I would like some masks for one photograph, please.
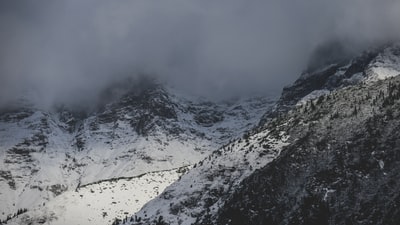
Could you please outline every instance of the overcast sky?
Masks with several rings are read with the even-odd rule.
[[[361,46],[390,38],[397,38],[400,32],[400,1],[396,0],[203,0],[67,0],[63,1],[41,0],[5,0],[0,2],[0,105],[28,90],[34,92],[43,104],[51,104],[55,102],[91,102],[106,85],[125,78],[148,74],[192,93],[217,97],[226,97],[259,93],[279,93],[283,86],[292,83],[305,67],[311,51],[325,42],[336,39],[345,40],[349,46]]]

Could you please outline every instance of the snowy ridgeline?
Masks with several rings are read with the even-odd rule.
[[[310,76],[322,74],[331,69],[336,67],[332,74],[320,88],[313,90],[297,102],[297,106],[303,104],[312,99],[316,99],[322,95],[325,95],[338,88],[361,83],[368,84],[366,83],[374,82],[396,76],[400,74],[400,44],[395,44],[379,50],[376,56],[372,52],[367,52],[356,58],[341,66],[334,64],[317,71],[312,74],[306,74],[301,78],[307,80]],[[368,54],[374,55],[374,57],[368,58]],[[366,62],[365,66],[361,65]]]
[[[219,103],[208,102],[203,99],[185,96],[172,90],[158,87],[139,94],[127,95],[107,105],[102,109],[88,116],[77,115],[65,109],[53,111],[44,111],[32,106],[27,106],[4,112],[0,115],[0,202],[0,220],[4,221],[26,207],[28,211],[9,221],[17,223],[22,221],[38,223],[52,220],[51,224],[90,224],[94,221],[98,224],[107,224],[116,218],[122,219],[127,215],[131,215],[180,176],[182,172],[179,168],[195,164],[216,149],[255,125],[262,114],[272,106],[274,101],[264,98],[255,98]],[[125,177],[130,179],[117,179]]]

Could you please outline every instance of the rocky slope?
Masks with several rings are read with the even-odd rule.
[[[51,222],[51,224],[89,224],[94,221],[98,224],[109,224],[115,217],[122,218],[136,210],[184,173],[186,167],[194,164],[210,154],[212,150],[228,142],[256,124],[259,117],[273,104],[273,100],[261,98],[244,99],[217,103],[194,97],[185,96],[174,90],[158,84],[151,84],[144,87],[140,85],[132,86],[123,94],[118,94],[104,102],[100,108],[89,114],[79,113],[60,106],[51,110],[44,110],[33,105],[27,99],[1,112],[0,117],[0,205],[0,221],[8,220],[8,224],[18,224]],[[93,199],[103,199],[105,203],[99,203],[94,207]],[[115,194],[98,194],[106,188]],[[125,194],[115,193],[122,189],[127,190]],[[29,209],[23,215],[16,216],[25,209]],[[147,194],[143,195],[139,192],[144,190]],[[131,194],[136,189],[138,194]]]
[[[273,122],[279,124],[285,124],[282,128],[288,133],[292,140],[279,157],[265,167],[245,179],[218,214],[216,224],[376,224],[396,224],[400,221],[399,194],[400,144],[398,140],[400,128],[400,76],[380,82],[359,85],[324,96],[314,102],[314,106],[307,104],[292,111],[285,116]]]
[[[399,91],[400,57],[400,46],[395,44],[377,48],[352,59],[325,66],[305,73],[290,87],[284,89],[282,96],[277,105],[264,116],[258,127],[219,149],[206,159],[199,163],[179,180],[166,189],[161,195],[144,206],[127,224],[326,224],[375,224],[391,224],[398,219],[398,172],[398,147],[397,143]],[[354,219],[348,222],[348,218]]]

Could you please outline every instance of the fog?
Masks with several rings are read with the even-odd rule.
[[[204,0],[200,1],[186,0],[123,0],[117,1],[95,0],[74,0],[62,1],[40,0],[21,0],[17,1],[0,1],[0,106],[28,93],[37,97],[37,103],[47,106],[57,103],[89,105],[98,100],[100,92],[113,83],[140,76],[153,77],[192,94],[203,95],[216,99],[257,94],[278,94],[284,86],[295,80],[306,66],[310,55],[316,47],[333,40],[339,40],[352,52],[357,52],[372,44],[397,39],[400,33],[400,1],[390,0],[340,0],[336,1],[320,0]]]

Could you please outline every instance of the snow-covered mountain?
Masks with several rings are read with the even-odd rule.
[[[125,93],[116,95],[91,113],[80,113],[61,106],[47,111],[35,106],[28,98],[0,112],[0,220],[9,224],[110,224],[116,218],[122,219],[140,209],[142,205],[162,192],[165,187],[175,181],[193,165],[207,156],[214,150],[236,138],[255,125],[266,110],[273,105],[274,99],[264,98],[236,99],[231,101],[213,102],[201,98],[187,96],[175,90],[153,82],[150,86],[132,85]]]
[[[400,185],[398,177],[399,146],[397,141],[400,89],[400,45],[393,44],[370,50],[354,58],[327,65],[305,72],[292,86],[285,88],[281,97],[277,104],[263,116],[259,126],[237,139],[215,151],[169,187],[159,196],[145,205],[140,211],[130,218],[126,224],[325,224],[397,224],[400,217],[398,192]]]
[[[62,107],[49,111],[42,110],[26,102],[1,113],[0,120],[1,165],[0,178],[3,219],[9,224],[116,224],[121,222],[127,224],[371,224],[396,224],[400,215],[398,208],[398,168],[399,157],[397,141],[400,89],[400,44],[392,44],[371,49],[355,57],[319,61],[318,67],[309,67],[292,86],[286,87],[277,103],[264,97],[216,103],[185,95],[157,84],[131,87],[128,92],[106,101],[97,110],[87,115],[75,112]]]

